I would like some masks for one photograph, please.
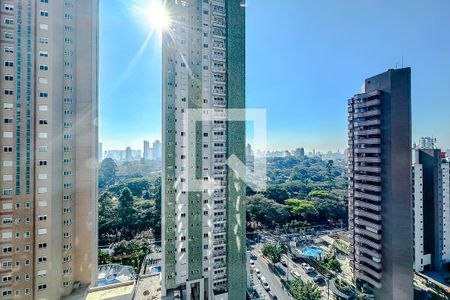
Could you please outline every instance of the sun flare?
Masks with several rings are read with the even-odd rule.
[[[170,24],[170,19],[167,11],[164,6],[160,3],[155,1],[153,1],[147,6],[146,11],[146,16],[148,19],[148,21],[152,27],[158,30],[163,31],[168,29]]]

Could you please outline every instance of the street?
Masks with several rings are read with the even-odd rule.
[[[259,269],[261,273],[266,279],[273,293],[281,300],[285,300],[292,299],[285,289],[283,288],[281,283],[278,277],[273,273],[269,269],[263,258],[258,256],[258,258],[255,262],[255,268]],[[261,284],[260,280],[256,278],[256,274],[254,274],[254,279],[255,287],[257,284]],[[268,293],[264,291],[265,299],[270,299]],[[261,286],[262,290],[265,290],[262,288]]]

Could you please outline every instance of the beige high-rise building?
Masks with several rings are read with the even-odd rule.
[[[98,0],[1,0],[0,4],[1,30],[0,44],[1,66],[1,81],[0,187],[0,299],[24,299],[55,300],[69,294],[78,284],[87,285],[95,281],[97,266],[97,211],[96,207],[97,185],[97,157],[98,137],[97,120],[98,4]]]

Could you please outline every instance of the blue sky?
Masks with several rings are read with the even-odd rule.
[[[419,0],[400,1],[378,0],[313,0],[247,0],[247,107],[268,109],[268,146],[272,149],[288,149],[300,146],[322,150],[346,148],[347,124],[346,100],[354,94],[360,92],[363,79],[401,65],[403,55],[404,65],[413,68],[413,137],[434,135],[443,148],[450,148],[450,2],[446,0],[423,1]],[[156,34],[142,47],[151,29],[148,21],[138,16],[134,7],[145,4],[145,0],[101,0],[100,63],[100,137],[105,149],[120,149],[129,145],[140,150],[144,139],[152,140],[160,137],[161,121],[160,44]]]

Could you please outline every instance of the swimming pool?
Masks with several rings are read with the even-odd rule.
[[[325,254],[326,252],[322,249],[318,247],[312,246],[307,246],[303,248],[302,247],[301,252],[302,254],[307,256],[315,258],[319,258],[319,256]]]

